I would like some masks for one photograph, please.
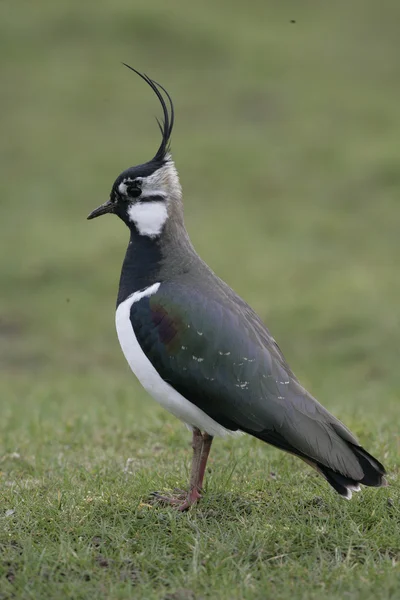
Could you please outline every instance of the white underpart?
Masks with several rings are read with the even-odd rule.
[[[347,490],[346,496],[344,496],[345,499],[350,500],[352,499],[352,493],[355,492],[359,492],[361,491],[361,487],[360,484],[355,485],[357,486],[348,485],[346,486]]]
[[[212,436],[224,437],[228,435],[238,435],[242,432],[233,432],[221,426],[204,412],[186,399],[170,385],[162,379],[141,348],[133,329],[130,319],[130,311],[133,304],[144,297],[148,297],[156,293],[161,283],[156,283],[144,290],[134,293],[119,305],[116,312],[116,328],[120,344],[126,359],[132,370],[142,385],[152,397],[170,412],[181,420],[190,428],[196,427]]]
[[[168,218],[168,213],[166,203],[162,201],[150,201],[145,203],[137,202],[131,205],[127,210],[130,221],[134,223],[140,235],[154,237],[160,234]]]

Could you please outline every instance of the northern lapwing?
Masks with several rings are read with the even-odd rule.
[[[88,220],[109,213],[118,215],[129,228],[130,238],[121,273],[117,302],[116,327],[120,344],[133,373],[153,398],[186,424],[193,433],[193,455],[189,491],[170,497],[158,495],[159,499],[184,510],[196,503],[201,496],[206,465],[213,437],[233,435],[244,432],[301,458],[319,472],[341,496],[350,499],[353,491],[360,491],[360,484],[376,487],[386,485],[384,466],[363,448],[353,434],[304,389],[289,367],[278,345],[260,318],[246,302],[242,299],[203,262],[192,245],[184,224],[182,194],[178,174],[170,153],[170,140],[174,122],[174,109],[170,95],[162,86],[147,76],[126,65],[146,82],[157,96],[163,111],[163,123],[158,122],[163,137],[153,160],[121,172],[113,185],[109,200],[89,214]]]

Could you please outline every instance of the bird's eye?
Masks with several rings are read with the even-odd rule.
[[[140,188],[137,183],[132,183],[127,186],[126,191],[127,195],[132,198],[136,198],[136,197],[140,196],[142,190]]]

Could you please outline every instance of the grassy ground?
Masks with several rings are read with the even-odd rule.
[[[400,127],[398,61],[399,2],[240,2],[207,0],[199,5],[181,0],[152,0],[135,8],[126,0],[87,2],[5,2],[0,8],[1,89],[0,260],[0,598],[151,599],[177,600],[269,598],[279,600],[398,598],[400,589],[399,422],[399,327]],[[118,64],[124,59],[166,85],[176,100],[177,124],[172,147],[184,188],[187,225],[198,251],[265,319],[299,377],[322,402],[358,434],[363,444],[387,464],[390,487],[382,490],[367,489],[347,504],[301,462],[249,438],[216,442],[211,455],[206,496],[197,509],[183,515],[149,504],[149,491],[185,486],[190,460],[189,436],[184,427],[147,397],[130,372],[116,342],[113,313],[120,266],[128,234],[115,218],[86,223],[86,213],[106,199],[113,180],[124,167],[149,159],[159,140],[153,117],[159,110],[145,85]]]

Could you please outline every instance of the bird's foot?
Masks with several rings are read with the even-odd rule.
[[[184,490],[175,489],[171,495],[166,495],[160,492],[152,492],[151,495],[156,501],[162,504],[167,504],[175,506],[178,506],[183,503],[186,498],[187,494]]]
[[[181,490],[174,490],[175,494],[170,496],[167,496],[158,492],[154,492],[150,495],[158,502],[162,504],[167,504],[182,512],[188,509],[192,506],[197,503],[201,496],[197,488],[193,488],[188,492]]]

